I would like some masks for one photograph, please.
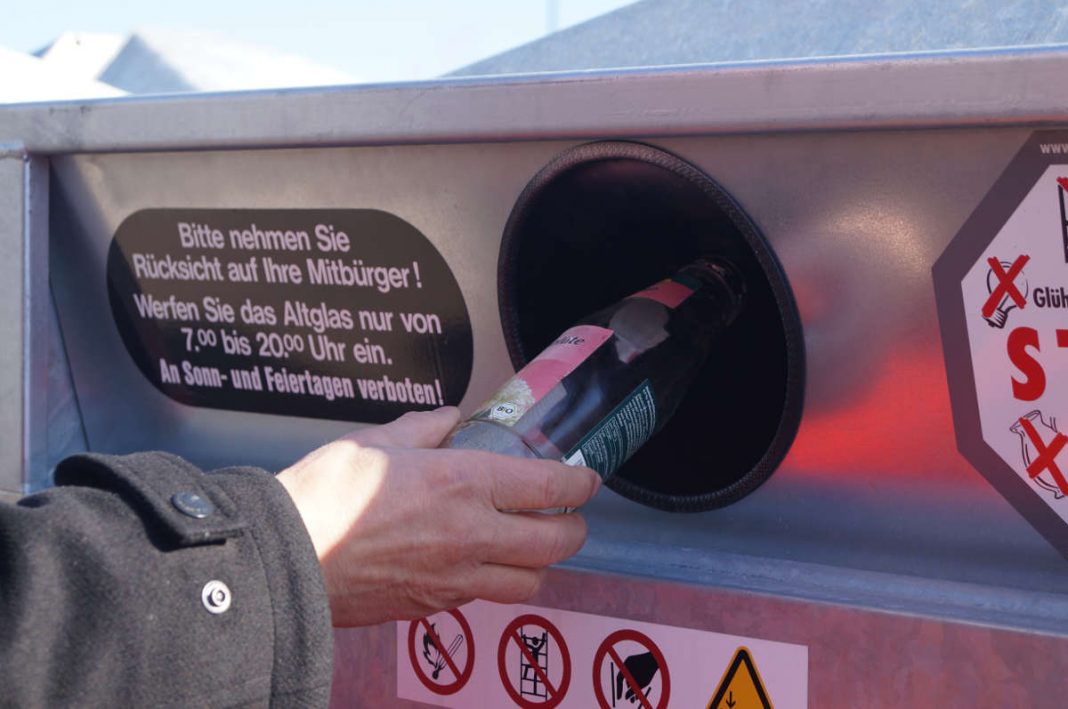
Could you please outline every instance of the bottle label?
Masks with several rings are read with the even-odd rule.
[[[507,425],[514,425],[523,415],[613,336],[613,330],[591,325],[578,325],[567,330],[542,352],[502,386],[489,401],[484,404],[473,417],[492,420]]]
[[[633,391],[589,432],[563,459],[566,464],[590,467],[598,472],[606,480],[651,437],[656,427],[656,407],[651,384],[647,379]]]
[[[698,288],[700,284],[690,279],[678,275],[672,278],[666,279],[644,290],[634,294],[631,298],[643,298],[656,301],[671,309],[676,308],[690,296]]]

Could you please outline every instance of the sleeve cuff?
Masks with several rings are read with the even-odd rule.
[[[208,475],[207,479],[219,485],[234,502],[242,514],[259,551],[270,592],[275,630],[272,706],[322,706],[328,702],[332,669],[333,639],[329,603],[319,563],[306,526],[286,489],[269,473],[261,469],[240,467],[223,469]]]

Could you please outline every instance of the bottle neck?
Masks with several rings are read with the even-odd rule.
[[[704,329],[718,331],[730,325],[736,319],[744,304],[746,288],[744,278],[733,264],[721,258],[702,258],[689,263],[665,281],[635,294],[632,298],[647,298],[655,300],[680,313],[692,314],[696,322]]]

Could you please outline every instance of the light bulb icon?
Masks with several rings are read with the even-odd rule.
[[[983,316],[991,327],[1004,328],[1010,311],[1023,304],[1019,301],[1025,301],[1029,293],[1029,283],[1022,272],[1014,279],[1010,287],[1005,287],[1003,278],[1006,271],[1012,272],[1013,263],[1005,261],[999,261],[1001,268],[1001,273],[996,273],[994,267],[988,270],[986,281],[987,288],[992,297],[995,292],[1003,292],[1002,296],[998,301],[995,308],[989,315],[984,311]]]

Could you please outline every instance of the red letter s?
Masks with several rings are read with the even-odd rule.
[[[1013,376],[1012,380],[1012,389],[1014,397],[1022,401],[1033,401],[1041,397],[1044,392],[1046,384],[1046,377],[1041,364],[1025,349],[1032,346],[1036,351],[1040,351],[1038,331],[1028,327],[1019,327],[1012,331],[1007,340],[1007,350],[1010,360],[1026,378],[1022,383]]]

